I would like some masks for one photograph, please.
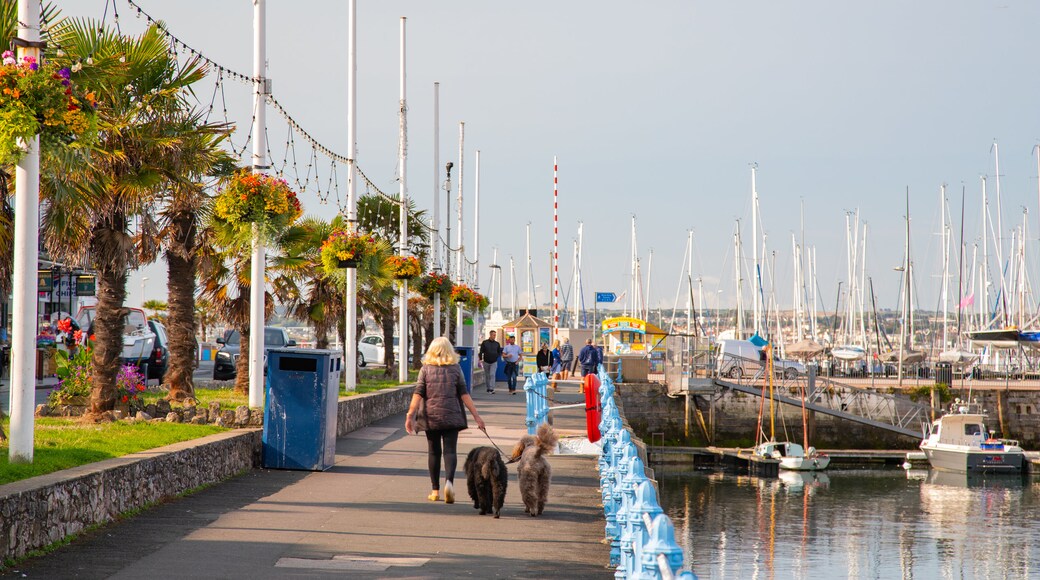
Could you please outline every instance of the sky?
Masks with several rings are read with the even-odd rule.
[[[937,309],[941,279],[940,186],[946,183],[954,251],[961,238],[961,196],[964,191],[964,241],[970,249],[982,238],[981,176],[987,176],[993,226],[997,226],[994,142],[999,146],[1002,253],[1010,253],[1012,232],[1028,215],[1027,254],[1035,256],[1040,215],[1036,155],[1040,77],[1036,73],[1040,3],[1024,0],[945,0],[841,2],[830,0],[713,2],[682,0],[634,3],[605,0],[503,2],[358,1],[358,165],[383,192],[398,191],[399,18],[407,16],[408,194],[422,210],[432,208],[434,191],[433,83],[440,82],[440,159],[458,164],[458,122],[465,121],[464,242],[473,260],[474,151],[481,151],[479,256],[480,288],[486,292],[493,249],[504,272],[503,302],[509,305],[509,258],[515,263],[518,306],[526,305],[525,225],[531,223],[534,282],[544,303],[550,291],[554,156],[559,160],[560,285],[569,289],[576,224],[584,222],[583,283],[587,308],[595,291],[621,293],[629,288],[632,215],[635,219],[644,285],[653,250],[649,297],[652,308],[672,306],[681,277],[688,230],[694,235],[693,278],[702,280],[705,307],[735,304],[733,233],[740,222],[745,272],[751,270],[751,164],[755,162],[770,280],[781,308],[789,308],[792,292],[792,232],[816,251],[820,307],[832,308],[839,282],[846,278],[846,212],[856,212],[868,226],[866,272],[873,280],[879,308],[898,308],[907,196],[919,307]],[[347,5],[341,0],[268,1],[268,72],[275,96],[305,131],[335,152],[347,152]],[[232,70],[252,74],[252,1],[136,0],[177,37]],[[223,92],[230,119],[241,123],[233,143],[242,147],[251,111],[250,89],[230,82]],[[65,16],[102,18],[106,0],[57,0]],[[333,191],[323,206],[312,182],[302,195],[306,213],[330,218],[338,210]],[[269,109],[269,136],[276,166],[285,160],[286,125]],[[150,266],[146,298],[165,298],[164,266]],[[125,0],[114,0],[125,31],[142,29]],[[141,272],[129,280],[129,302],[140,300]],[[199,99],[209,106],[215,86],[201,83]],[[327,191],[328,164],[317,163],[321,190]],[[296,140],[301,176],[310,152]]]

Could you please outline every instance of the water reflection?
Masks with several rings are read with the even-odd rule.
[[[825,473],[782,473],[779,479],[717,473],[662,477],[660,483],[662,503],[681,535],[694,570],[701,579],[903,578],[1010,579],[1040,578],[1040,485],[1034,480],[1006,476],[983,478],[926,470],[890,470],[882,471],[833,471]]]

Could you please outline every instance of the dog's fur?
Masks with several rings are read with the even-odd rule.
[[[487,446],[473,448],[468,454],[464,465],[467,481],[468,492],[474,503],[474,508],[480,510],[480,516],[493,512],[495,518],[499,518],[504,502],[508,481],[508,471],[497,449]]]
[[[525,505],[525,512],[533,516],[541,515],[544,509],[549,489],[551,474],[551,468],[545,456],[555,449],[558,438],[550,425],[542,423],[538,429],[535,436],[527,435],[523,436],[515,447],[512,454],[512,460],[519,460],[518,467],[518,477],[522,498]]]

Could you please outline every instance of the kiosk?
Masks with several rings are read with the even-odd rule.
[[[523,355],[523,365],[521,369],[521,375],[526,377],[537,372],[536,354],[543,342],[551,346],[552,326],[547,322],[528,313],[515,320],[503,325],[502,329],[503,335],[503,344],[506,336],[513,337],[521,348]]]

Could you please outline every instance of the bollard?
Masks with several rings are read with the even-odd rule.
[[[621,534],[611,542],[611,565],[616,566],[615,579],[618,580],[627,578],[627,572],[629,564],[633,557],[633,540],[631,527],[627,524],[631,514],[631,501],[628,496],[623,496],[617,514],[617,521]],[[614,558],[615,548],[616,544],[618,557],[616,563]]]
[[[535,434],[539,425],[547,421],[549,409],[547,389],[548,385],[547,376],[543,373],[534,373],[527,378],[523,388],[525,392],[527,412],[525,422],[529,434]]]

